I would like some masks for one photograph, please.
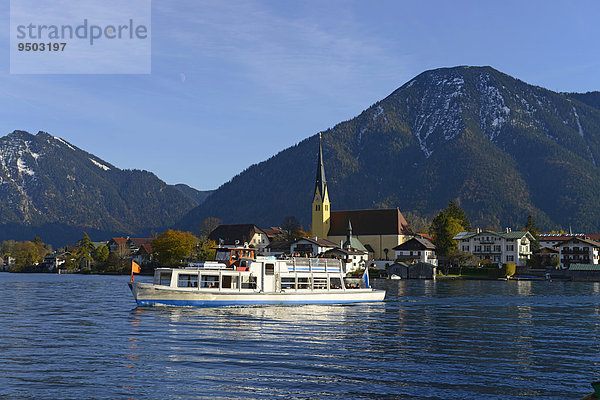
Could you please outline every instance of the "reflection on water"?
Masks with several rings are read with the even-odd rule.
[[[0,274],[0,287],[6,309],[0,318],[4,336],[0,344],[0,399],[43,399],[66,398],[172,398],[183,399],[214,398],[301,398],[500,399],[539,398],[552,399],[579,398],[588,391],[589,382],[597,379],[600,321],[598,283],[462,281],[397,281],[375,282],[388,290],[386,303],[336,306],[283,306],[211,308],[136,308],[126,285],[127,277],[113,277]]]

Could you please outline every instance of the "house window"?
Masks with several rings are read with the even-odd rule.
[[[325,205],[325,211],[328,211],[328,205]]]
[[[506,248],[507,251],[514,251],[514,245],[507,245]]]
[[[513,262],[514,260],[514,256],[512,255],[508,255],[506,258],[507,262]]]

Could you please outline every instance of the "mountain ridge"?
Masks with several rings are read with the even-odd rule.
[[[180,190],[163,182],[151,172],[138,170],[122,170],[94,155],[76,147],[63,139],[43,132],[33,135],[24,131],[15,131],[0,138],[0,224],[3,228],[0,239],[23,239],[23,235],[35,231],[36,227],[47,226],[61,227],[58,231],[65,233],[64,241],[59,237],[52,240],[63,243],[71,241],[76,231],[88,230],[92,232],[117,233],[128,235],[159,229],[171,224],[199,203]],[[45,229],[41,228],[40,236],[44,234]]]
[[[323,132],[323,149],[333,210],[394,206],[429,218],[454,198],[465,209],[475,224],[500,228],[504,226],[520,227],[531,213],[543,228],[552,229],[573,225],[585,230],[597,230],[600,225],[600,212],[593,205],[596,194],[600,193],[600,171],[595,163],[600,157],[600,111],[594,107],[597,91],[586,95],[558,93],[526,83],[489,67],[462,67],[426,70],[353,118]],[[183,217],[178,226],[192,230],[205,217],[216,216],[228,223],[247,219],[263,225],[277,224],[287,215],[296,215],[307,227],[317,148],[316,134],[262,162],[251,166],[220,187],[202,204]],[[266,183],[278,190],[277,200],[252,188],[264,187],[263,192],[270,192]]]

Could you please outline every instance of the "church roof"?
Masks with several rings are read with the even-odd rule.
[[[315,195],[318,191],[322,199],[324,196],[327,184],[326,185],[325,170],[323,160],[322,148],[321,139],[321,135],[319,132],[319,145],[318,162],[316,175],[315,188]]]
[[[351,219],[353,235],[405,235],[412,234],[412,231],[399,209],[395,208],[393,209],[348,210],[342,211],[332,211],[330,215],[330,228],[328,236],[346,236],[348,223]]]

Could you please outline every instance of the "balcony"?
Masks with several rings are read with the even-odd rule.
[[[584,254],[585,255],[589,255],[589,250],[587,249],[573,249],[565,248],[561,250],[561,254],[580,255]]]

